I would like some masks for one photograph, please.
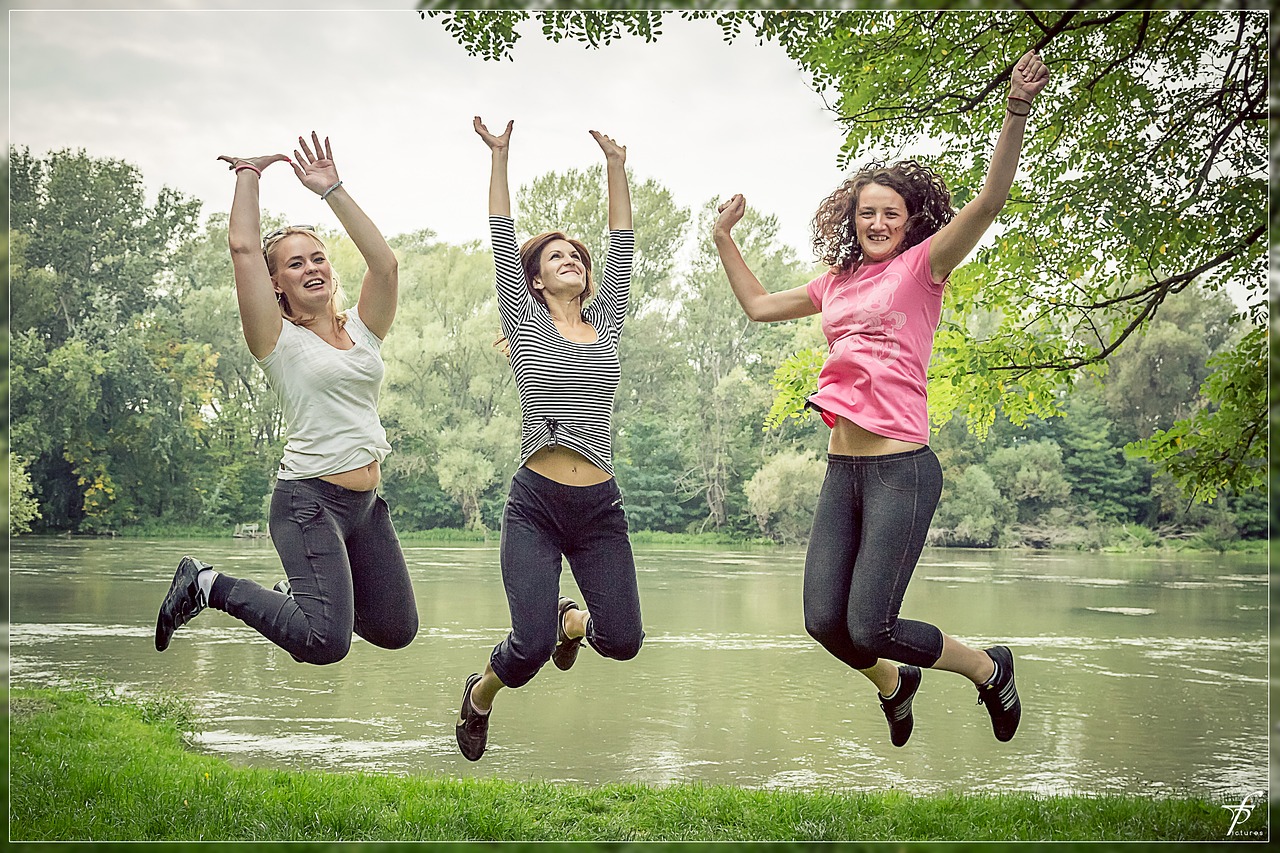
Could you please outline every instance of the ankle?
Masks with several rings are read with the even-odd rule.
[[[979,672],[986,672],[985,676],[981,676],[974,679],[974,683],[980,687],[987,686],[993,683],[996,679],[999,672],[999,668],[995,660],[984,652],[986,658],[990,665],[990,670],[980,669]]]
[[[475,690],[479,686],[479,682],[475,685],[468,696],[469,703],[474,711],[482,715],[487,715],[492,709],[492,698],[483,708],[476,700]]]
[[[566,636],[572,639],[585,637],[586,629],[586,623],[589,616],[586,610],[576,609],[566,611],[564,621],[564,627]]]

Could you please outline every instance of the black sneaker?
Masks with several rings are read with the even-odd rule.
[[[1014,664],[1012,651],[1004,646],[995,646],[984,650],[996,664],[996,671],[990,681],[978,687],[978,704],[985,704],[990,715],[995,736],[1000,742],[1008,741],[1014,736],[1020,720],[1021,706],[1014,678]]]
[[[480,714],[471,703],[471,692],[473,687],[481,678],[480,673],[473,673],[467,678],[458,719],[456,726],[456,739],[463,756],[470,761],[478,761],[482,756],[486,748],[490,714]]]
[[[892,745],[898,747],[905,746],[913,730],[914,722],[912,711],[912,701],[920,685],[922,677],[920,669],[915,666],[908,665],[899,667],[899,683],[892,697],[879,697],[880,704],[889,724]]]
[[[160,607],[156,623],[155,644],[156,651],[164,651],[169,646],[173,633],[180,627],[186,624],[206,607],[208,603],[197,582],[199,572],[213,567],[189,556],[184,556],[180,562],[170,587]]]
[[[583,637],[568,638],[564,628],[565,615],[567,611],[580,609],[574,600],[564,597],[560,597],[558,606],[557,629],[557,642],[552,654],[551,660],[560,670],[567,671],[574,665]]]

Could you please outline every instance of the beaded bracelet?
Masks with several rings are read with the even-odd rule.
[[[320,198],[322,201],[326,200],[329,195],[342,185],[343,181],[339,180],[325,191],[321,194]]]

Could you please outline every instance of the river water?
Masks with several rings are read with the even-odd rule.
[[[74,540],[26,537],[11,541],[9,675],[13,686],[106,684],[132,696],[165,691],[188,697],[205,721],[196,745],[240,765],[586,783],[698,781],[764,788],[1073,793],[1196,794],[1229,801],[1268,787],[1268,582],[1265,556],[1178,555],[1164,556],[927,549],[906,596],[903,615],[933,622],[970,645],[1008,644],[1015,652],[1024,714],[1014,741],[998,744],[970,683],[956,675],[928,671],[915,702],[916,731],[906,748],[893,748],[871,685],[824,652],[804,632],[801,608],[802,551],[794,549],[636,546],[647,640],[633,662],[606,661],[584,647],[570,673],[548,665],[526,688],[502,691],[495,706],[488,753],[474,765],[458,755],[453,730],[464,678],[481,667],[509,624],[494,544],[406,544],[423,628],[409,648],[391,653],[357,640],[346,660],[324,668],[301,664],[227,614],[208,610],[179,632],[165,654],[153,650],[154,615],[180,557],[187,553],[268,586],[283,574],[267,541]],[[566,569],[562,592],[577,593]]]

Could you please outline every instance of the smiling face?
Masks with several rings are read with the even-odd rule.
[[[586,246],[558,231],[541,233],[527,240],[520,248],[519,255],[529,293],[545,305],[549,295],[562,300],[586,302],[593,295],[592,258]]]
[[[869,183],[859,192],[855,208],[856,232],[859,245],[866,260],[873,263],[887,260],[898,253],[904,240],[908,213],[905,201],[897,191],[880,183]]]
[[[306,233],[291,233],[277,241],[270,249],[269,266],[275,291],[286,301],[291,313],[302,315],[317,315],[324,312],[333,300],[335,289],[332,272],[324,246],[318,239]]]
[[[575,298],[583,294],[586,286],[586,267],[580,251],[567,240],[555,239],[543,247],[539,261],[540,270],[534,281],[534,287],[560,297]]]

